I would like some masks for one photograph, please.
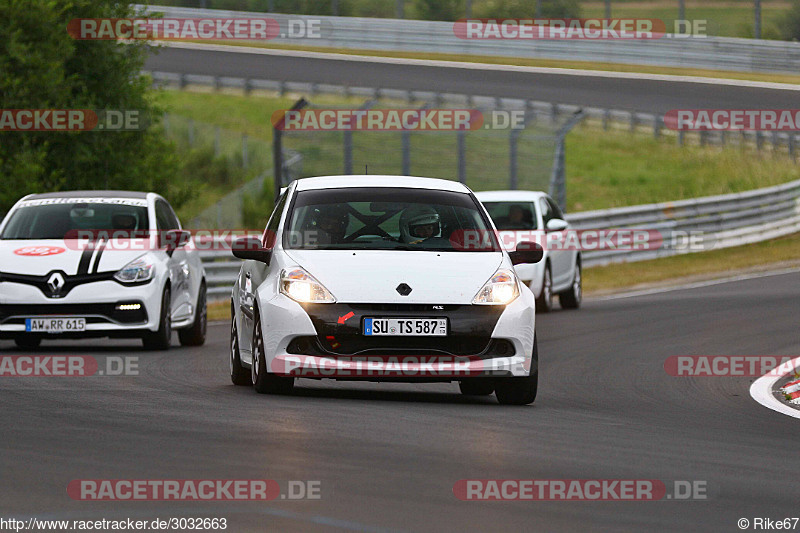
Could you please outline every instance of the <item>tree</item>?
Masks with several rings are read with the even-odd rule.
[[[149,117],[150,124],[141,131],[125,132],[0,132],[0,211],[6,210],[21,196],[28,193],[54,190],[109,188],[154,190],[170,196],[173,203],[180,204],[188,195],[187,186],[174,180],[180,165],[172,147],[165,139],[157,127],[161,111],[153,101],[149,78],[140,73],[150,49],[146,42],[123,44],[113,41],[74,41],[67,33],[67,23],[74,18],[124,18],[137,15],[127,3],[113,0],[3,0],[0,4],[0,44],[4,50],[0,57],[0,109],[97,109],[138,110],[141,117]]]

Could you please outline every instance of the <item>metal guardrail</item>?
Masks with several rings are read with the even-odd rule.
[[[461,39],[455,36],[453,22],[277,14],[158,6],[148,6],[150,12],[163,12],[165,16],[178,18],[229,17],[237,18],[266,17],[275,19],[285,29],[288,20],[321,21],[321,38],[299,39],[279,36],[268,42],[276,44],[290,44],[343,49],[383,50],[468,55],[599,62],[754,72],[788,73],[795,74],[800,70],[800,43],[736,38],[710,37],[691,37],[677,38],[672,35],[650,40],[491,40]]]
[[[761,150],[765,144],[770,144],[773,150],[784,149],[793,157],[800,142],[800,136],[797,132],[727,131],[707,131],[689,132],[666,129],[663,115],[624,110],[580,106],[532,100],[452,93],[358,86],[351,86],[290,81],[213,76],[152,71],[150,75],[156,85],[183,88],[192,85],[209,86],[218,89],[242,89],[246,95],[256,91],[274,92],[283,95],[290,93],[307,95],[328,94],[361,97],[371,99],[392,99],[415,103],[426,101],[456,106],[467,106],[476,108],[529,109],[540,116],[550,115],[554,122],[559,116],[572,115],[581,110],[586,119],[602,123],[604,128],[614,127],[631,131],[650,131],[656,138],[665,134],[674,135],[678,144],[683,144],[690,135],[701,145],[708,144],[722,145],[729,144],[750,145]]]
[[[718,249],[768,240],[800,231],[800,180],[776,186],[739,193],[662,203],[576,213],[566,216],[574,229],[607,229],[630,228],[656,230],[665,238],[663,244],[657,248],[637,251],[623,250],[582,251],[583,264],[588,267],[620,262],[633,262],[699,251],[699,249]],[[206,269],[210,298],[223,299],[228,297],[241,265],[228,251],[200,252]],[[695,232],[702,239],[697,249],[685,245],[685,238]]]

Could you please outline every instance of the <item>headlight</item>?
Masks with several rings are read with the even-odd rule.
[[[472,303],[482,305],[505,305],[510,303],[520,295],[519,291],[517,277],[513,270],[505,269],[500,269],[491,277],[474,298]]]
[[[285,269],[281,272],[280,283],[280,292],[298,302],[305,303],[335,303],[335,299],[331,293],[320,283],[303,269],[299,267],[289,269]]]
[[[149,281],[154,276],[154,266],[153,262],[148,260],[147,256],[142,256],[127,264],[114,275],[115,279],[123,283],[131,283]]]

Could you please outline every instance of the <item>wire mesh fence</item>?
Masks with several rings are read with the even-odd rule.
[[[276,179],[276,186],[286,186],[293,178],[336,174],[413,175],[462,181],[475,191],[505,189],[543,190],[558,196],[558,189],[564,187],[563,172],[563,158],[557,158],[557,150],[568,130],[564,129],[574,115],[554,115],[537,109],[525,108],[485,107],[468,109],[472,116],[480,116],[480,120],[468,129],[449,128],[426,130],[411,128],[399,130],[390,128],[296,129],[284,127],[279,138],[285,170]],[[357,110],[388,111],[457,109],[468,111],[464,108],[444,107],[437,102],[416,103],[413,107],[392,102],[367,100],[361,106],[337,107],[306,102],[302,113],[319,113],[333,110],[352,112]],[[303,168],[285,164],[291,155]]]

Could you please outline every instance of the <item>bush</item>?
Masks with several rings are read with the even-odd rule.
[[[179,206],[182,185],[174,181],[179,165],[171,144],[166,141],[157,123],[162,111],[152,102],[150,79],[140,73],[150,49],[145,42],[122,44],[115,41],[75,41],[64,31],[69,21],[76,18],[125,18],[137,15],[127,3],[114,0],[2,0],[0,4],[0,45],[4,52],[0,56],[0,102],[3,109],[96,109],[138,110],[141,116],[150,117],[151,123],[143,131],[125,132],[86,131],[73,133],[38,131],[3,132],[0,147],[0,211],[4,211],[23,194],[68,189],[131,189],[158,191]]]
[[[415,0],[413,5],[416,18],[424,20],[449,21],[454,21],[464,16],[464,11],[465,7],[462,0]]]
[[[791,8],[782,20],[780,31],[783,38],[787,40],[800,40],[800,0],[795,0],[793,3]]]
[[[536,0],[489,0],[474,7],[473,12],[473,18],[531,18],[536,15]],[[580,18],[580,6],[578,0],[542,0],[542,18]]]

